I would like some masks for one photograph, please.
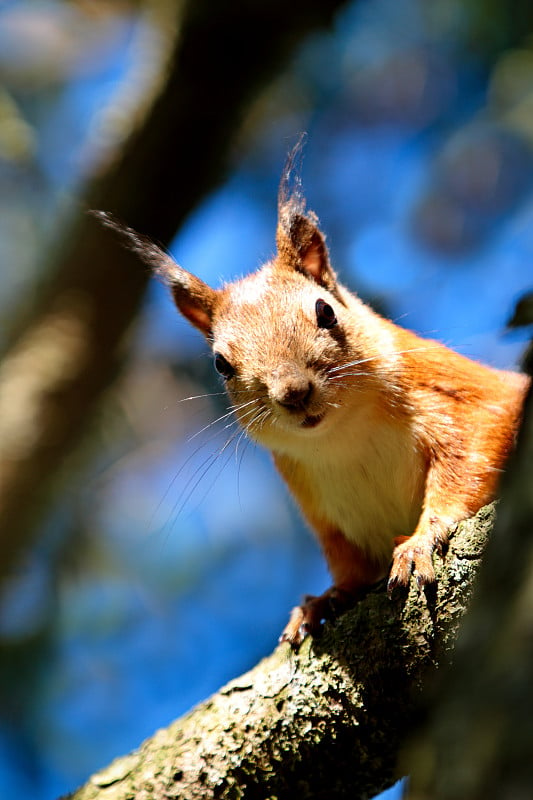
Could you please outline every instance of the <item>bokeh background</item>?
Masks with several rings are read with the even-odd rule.
[[[237,437],[202,337],[178,318],[163,286],[151,281],[131,335],[127,359],[119,378],[111,385],[77,457],[36,517],[33,542],[2,582],[0,615],[0,796],[47,800],[67,791],[248,668],[274,647],[290,608],[304,592],[320,592],[329,584],[325,565],[264,452]],[[301,131],[308,132],[303,175],[308,204],[318,214],[341,278],[374,306],[403,325],[496,366],[517,368],[524,342],[505,328],[518,298],[533,287],[533,13],[529,0],[359,0],[345,3],[330,29],[307,36],[294,50],[288,64],[250,103],[233,141],[226,176],[190,213],[170,246],[177,261],[213,285],[251,271],[274,253],[277,184],[285,156]],[[140,2],[5,0],[0,5],[0,346],[8,361],[16,332],[23,328],[50,273],[53,254],[84,191],[135,126],[139,110],[161,74],[169,38],[169,0]]]

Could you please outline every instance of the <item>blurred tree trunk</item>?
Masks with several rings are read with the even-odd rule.
[[[445,562],[437,559],[438,589],[420,594],[413,584],[408,596],[389,599],[383,586],[326,629],[320,640],[306,641],[297,655],[284,644],[252,671],[234,681],[190,713],[144,743],[138,750],[91,777],[87,784],[72,795],[72,800],[141,799],[219,800],[246,798],[364,800],[391,785],[397,777],[397,752],[412,728],[414,706],[421,686],[436,665],[448,662],[458,624],[467,604],[493,516],[492,507],[486,507],[474,519],[460,525],[452,539]]]
[[[141,125],[136,128],[103,175],[96,176],[73,213],[69,230],[52,255],[48,281],[30,319],[20,326],[0,370],[0,450],[3,456],[0,477],[0,576],[7,574],[28,545],[34,527],[50,501],[66,458],[81,441],[105,389],[116,377],[127,351],[127,333],[138,311],[149,276],[136,258],[85,213],[87,208],[103,208],[162,243],[168,243],[187,214],[224,175],[232,140],[253,97],[277,73],[309,31],[328,24],[346,0],[268,0],[234,0],[230,3],[214,3],[209,0],[186,0],[175,3],[176,37],[166,79]]]

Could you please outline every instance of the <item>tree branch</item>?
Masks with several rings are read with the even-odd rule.
[[[395,782],[398,747],[411,730],[415,702],[421,686],[435,666],[448,660],[458,625],[470,597],[471,588],[493,520],[493,507],[486,507],[473,519],[461,524],[453,536],[445,562],[437,559],[438,587],[420,594],[413,584],[407,597],[388,598],[384,586],[374,591],[334,625],[328,625],[319,641],[307,640],[296,655],[284,644],[252,671],[227,685],[216,695],[144,743],[140,749],[93,776],[85,786],[72,795],[72,800],[180,799],[197,800],[275,797],[279,800],[298,798],[368,798]]]

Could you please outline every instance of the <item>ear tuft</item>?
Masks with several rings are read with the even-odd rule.
[[[305,215],[306,202],[303,194],[301,172],[302,172],[303,152],[307,134],[303,131],[298,138],[296,143],[288,154],[284,166],[278,192],[278,212],[284,209],[288,212],[290,208],[295,213]]]
[[[88,212],[97,219],[107,228],[118,234],[130,250],[140,257],[143,262],[149,267],[151,271],[167,282],[171,282],[173,273],[177,265],[167,253],[151,239],[140,234],[120,221],[112,214],[99,210],[92,210]]]
[[[301,134],[296,144],[287,157],[278,193],[278,224],[276,238],[279,259],[282,265],[302,272],[319,284],[331,290],[336,286],[335,274],[331,268],[324,236],[318,227],[318,219],[314,212],[306,210],[306,202],[302,190],[301,167],[305,134]]]
[[[218,296],[218,292],[210,287],[198,278],[180,267],[164,250],[148,238],[143,236],[120,222],[109,213],[101,211],[90,212],[105,225],[124,239],[130,250],[137,254],[141,259],[170,289],[175,303],[181,313],[208,338],[212,332],[212,320]]]

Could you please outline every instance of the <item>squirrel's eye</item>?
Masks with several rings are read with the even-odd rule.
[[[331,329],[337,324],[337,319],[334,311],[332,307],[322,299],[318,299],[316,302],[315,307],[318,326],[322,328]]]
[[[234,376],[235,370],[225,357],[218,353],[215,353],[214,358],[214,365],[216,370],[227,380]]]

